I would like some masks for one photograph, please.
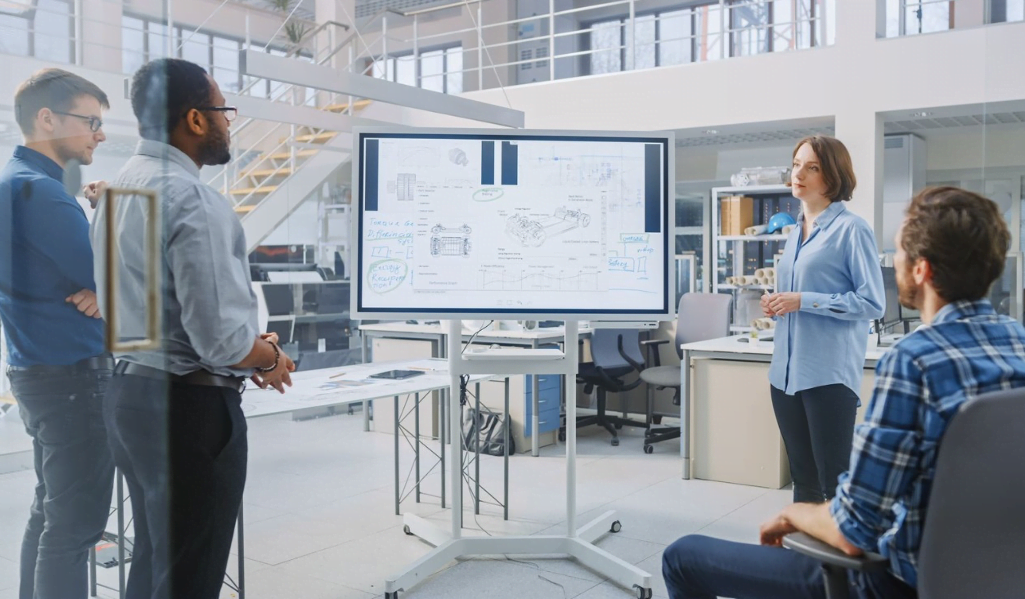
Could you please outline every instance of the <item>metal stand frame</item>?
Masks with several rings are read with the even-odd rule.
[[[398,599],[400,591],[407,591],[456,559],[476,556],[502,554],[523,555],[563,554],[576,559],[586,567],[601,573],[622,586],[634,589],[640,599],[650,598],[652,594],[650,574],[594,546],[593,542],[608,532],[619,532],[621,527],[612,510],[578,529],[576,525],[576,427],[567,427],[567,531],[563,536],[462,537],[462,443],[452,443],[449,463],[452,504],[451,533],[446,533],[419,517],[409,514],[404,515],[405,531],[435,546],[434,550],[385,581],[385,599]],[[559,360],[468,361],[461,358],[461,320],[449,321],[448,349],[452,405],[449,412],[452,431],[460,430],[459,410],[455,409],[454,400],[460,396],[460,376],[470,374],[565,374],[565,389],[567,422],[576,422],[575,384],[578,359],[578,322],[567,320],[565,328],[565,356]]]

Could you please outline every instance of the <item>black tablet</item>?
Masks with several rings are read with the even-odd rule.
[[[387,379],[405,379],[424,374],[423,371],[413,370],[390,370],[370,375],[370,378]]]

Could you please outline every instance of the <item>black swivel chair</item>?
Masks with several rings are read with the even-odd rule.
[[[591,353],[593,361],[580,364],[576,381],[585,385],[584,393],[589,394],[597,388],[597,414],[592,416],[582,416],[577,418],[576,427],[596,424],[604,428],[612,435],[611,445],[619,446],[617,430],[624,426],[647,427],[645,423],[631,420],[625,417],[611,416],[606,413],[606,393],[611,392],[618,393],[636,388],[641,384],[641,378],[629,382],[623,379],[631,373],[641,371],[636,365],[644,363],[639,344],[639,331],[630,329],[595,329],[591,335]]]
[[[1025,388],[985,394],[967,403],[953,419],[941,442],[920,548],[917,587],[921,599],[1022,597],[1025,589],[1025,520],[1022,516],[1022,499],[1025,493]],[[863,557],[851,557],[803,533],[794,533],[783,538],[783,546],[821,560],[829,599],[848,598],[847,569],[865,570],[886,568],[886,558],[873,554]]]
[[[677,325],[674,343],[675,351],[682,357],[682,344],[724,337],[729,334],[729,324],[732,296],[727,294],[707,293],[687,293],[680,298],[677,314]],[[659,389],[672,388],[676,390],[673,400],[674,405],[680,405],[680,389],[681,379],[679,366],[661,366],[658,346],[669,342],[669,340],[661,339],[645,341],[641,343],[652,350],[654,366],[646,369],[639,376],[652,388]],[[649,391],[647,418],[649,426],[645,436],[644,452],[649,454],[653,452],[653,443],[681,437],[680,427],[651,428],[651,424],[660,423],[661,417],[654,415],[654,394]]]

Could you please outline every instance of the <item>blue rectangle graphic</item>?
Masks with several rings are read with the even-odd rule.
[[[518,179],[517,167],[518,151],[518,146],[512,143],[503,141],[502,146],[501,166],[502,170],[501,177],[503,186],[508,185],[517,185]]]
[[[662,169],[662,158],[661,154],[662,146],[658,144],[645,144],[645,169],[644,186],[645,208],[645,232],[657,233],[661,231],[661,201],[662,193],[660,177]]]
[[[371,212],[378,210],[379,152],[379,140],[375,139],[367,139],[365,144],[364,169],[364,211]]]
[[[494,175],[494,165],[495,141],[482,141],[481,176],[481,185],[494,185],[495,178]]]

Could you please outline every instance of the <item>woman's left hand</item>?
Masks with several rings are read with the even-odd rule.
[[[778,316],[781,316],[793,312],[799,311],[801,306],[801,294],[798,292],[784,292],[771,295],[768,301],[769,308]]]

